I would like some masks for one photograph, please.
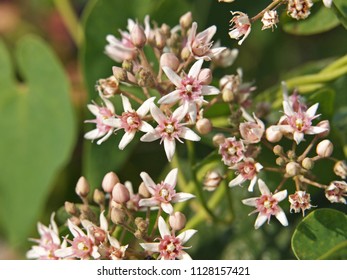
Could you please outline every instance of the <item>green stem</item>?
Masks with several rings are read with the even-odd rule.
[[[83,41],[83,35],[82,28],[73,8],[70,0],[53,0],[53,2],[60,15],[62,18],[63,22],[64,22],[69,33],[77,46],[80,47]]]

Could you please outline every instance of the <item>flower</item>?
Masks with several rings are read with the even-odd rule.
[[[240,133],[246,144],[252,144],[259,143],[265,131],[265,126],[263,122],[253,114],[253,118],[242,108],[241,108],[243,115],[243,116],[247,121],[248,122],[241,123],[239,126]]]
[[[88,132],[84,135],[85,138],[91,140],[99,139],[97,142],[99,145],[108,139],[111,135],[113,131],[113,127],[109,126],[110,125],[105,124],[105,119],[106,120],[115,116],[115,110],[113,104],[107,99],[103,97],[101,91],[99,93],[105,105],[99,106],[96,104],[92,104],[86,105],[92,114],[96,116],[96,119],[84,121],[87,123],[96,123],[96,128]]]
[[[259,172],[263,167],[260,163],[256,162],[255,162],[253,158],[245,158],[244,160],[238,163],[234,166],[231,168],[237,170],[238,176],[229,182],[229,187],[233,187],[237,185],[241,185],[243,183],[247,180],[251,180],[249,187],[248,186],[248,191],[252,192],[255,184],[257,180],[257,176]]]
[[[246,205],[256,207],[256,209],[248,215],[255,213],[259,213],[257,218],[255,222],[255,229],[257,229],[261,226],[267,221],[269,224],[272,214],[276,217],[283,226],[288,226],[288,221],[284,212],[278,204],[280,201],[284,200],[287,195],[287,190],[280,191],[274,194],[270,193],[270,191],[263,180],[258,179],[258,183],[261,194],[261,196],[259,197],[250,198],[242,200],[242,203]]]
[[[68,218],[68,227],[73,236],[73,240],[67,240],[71,245],[71,247],[62,248],[55,251],[55,255],[61,258],[69,258],[88,259],[92,258],[96,259],[100,259],[100,253],[98,252],[98,248],[95,243],[95,239],[89,228],[87,230],[87,234],[86,234]]]
[[[107,252],[106,252],[108,259],[116,260],[120,260],[124,259],[125,255],[125,252],[128,247],[128,245],[122,246],[120,245],[119,241],[115,238],[108,234],[107,237],[111,247],[107,248]]]
[[[291,213],[293,209],[295,213],[300,213],[298,212],[302,211],[304,217],[304,212],[312,207],[312,206],[310,203],[311,199],[310,198],[310,194],[305,192],[306,191],[296,191],[294,194],[290,195],[289,194],[290,210]]]
[[[346,179],[347,175],[347,165],[345,161],[344,161],[341,160],[336,162],[333,169],[335,174],[343,179]]]
[[[230,24],[231,26],[229,34],[230,38],[238,40],[242,37],[243,37],[238,43],[240,46],[250,33],[251,31],[251,24],[249,18],[245,13],[240,12],[236,11],[238,12],[231,12],[233,16],[234,17],[230,20]]]
[[[207,85],[204,84],[204,80],[200,80],[199,76],[203,62],[203,60],[201,59],[194,63],[188,73],[188,75],[184,75],[182,78],[175,73],[171,68],[164,66],[162,68],[165,73],[170,80],[176,87],[176,89],[159,99],[158,104],[168,104],[175,103],[182,100],[183,105],[187,104],[188,108],[188,112],[191,119],[195,122],[197,113],[203,102],[206,102],[203,97],[206,95],[217,95],[220,91],[216,87]]]
[[[212,48],[213,44],[214,43],[210,41],[216,32],[217,28],[214,25],[197,34],[197,23],[193,22],[187,41],[187,46],[191,54],[197,59],[211,60],[211,58],[226,49],[225,47],[218,47]]]
[[[213,171],[208,171],[205,176],[203,182],[204,190],[210,191],[214,191],[219,185],[221,182],[223,178],[219,171],[215,170],[211,170]]]
[[[306,109],[302,106],[294,106],[296,103],[290,100],[284,96],[283,107],[285,115],[280,120],[279,124],[271,127],[274,130],[278,130],[282,133],[292,135],[296,143],[299,144],[304,138],[304,134],[319,134],[327,130],[327,128],[312,125],[312,120],[313,120],[321,115],[315,115],[319,104],[317,103]]]
[[[81,220],[81,222],[84,228],[93,236],[95,245],[98,245],[105,242],[107,237],[108,229],[108,223],[103,211],[102,211],[99,217],[100,226],[95,225],[95,224],[90,221],[85,219]]]
[[[347,196],[347,183],[343,181],[334,181],[330,183],[330,184],[325,190],[325,195],[328,200],[332,203],[342,203],[347,204],[347,202],[345,198],[343,198]]]
[[[145,172],[141,172],[140,175],[143,181],[149,192],[153,196],[150,198],[144,198],[139,201],[139,206],[144,206],[149,207],[156,206],[160,205],[163,211],[169,214],[173,214],[173,208],[171,204],[172,203],[180,202],[188,200],[195,197],[194,195],[187,193],[176,193],[175,188],[177,181],[177,173],[179,169],[175,168],[168,173],[164,181],[156,185],[149,175]]]
[[[277,11],[275,10],[269,10],[271,11],[266,11],[263,16],[261,20],[263,24],[262,30],[266,29],[271,28],[273,32],[274,26],[277,27],[276,24],[277,23],[279,22],[278,17]]]
[[[310,14],[310,9],[313,5],[312,1],[310,0],[289,0],[288,3],[287,7],[287,11],[288,15],[297,20],[303,19],[307,18]]]
[[[152,102],[153,104],[154,97],[148,99],[135,111],[132,107],[127,97],[121,94],[122,102],[124,111],[121,116],[117,116],[108,119],[103,122],[112,127],[116,127],[115,131],[120,129],[124,129],[125,133],[122,138],[118,146],[120,150],[123,150],[133,139],[137,131],[148,132],[154,129],[153,127],[145,121],[143,119],[149,111],[149,107]]]
[[[26,257],[30,259],[60,259],[56,254],[55,256],[55,251],[63,247],[67,244],[62,244],[59,237],[59,233],[57,225],[54,220],[55,213],[52,213],[50,219],[50,224],[48,227],[39,222],[37,225],[38,232],[40,236],[40,239],[29,239],[39,245],[34,245],[26,254]]]
[[[154,252],[159,252],[160,254],[158,258],[162,260],[173,260],[177,259],[184,260],[191,260],[189,254],[182,250],[189,248],[190,247],[183,247],[183,245],[198,231],[194,230],[187,230],[181,233],[177,237],[171,233],[163,218],[159,217],[158,221],[158,225],[161,238],[158,238],[159,242],[153,243],[140,243],[141,247],[147,251]]]
[[[222,160],[226,166],[231,166],[239,162],[244,158],[244,154],[246,150],[243,141],[241,140],[237,141],[235,137],[230,137],[225,139],[223,143],[219,145],[219,152],[222,156]]]
[[[184,126],[184,124],[180,123],[185,116],[187,112],[187,106],[180,106],[173,112],[171,116],[165,116],[159,108],[153,104],[151,104],[150,109],[152,115],[154,119],[159,125],[155,128],[148,132],[140,138],[141,141],[146,142],[151,142],[161,138],[161,142],[160,143],[164,142],[164,147],[166,155],[169,161],[171,161],[175,151],[176,144],[175,140],[181,141],[180,137],[188,140],[195,141],[199,141],[200,137],[194,132],[190,129]]]

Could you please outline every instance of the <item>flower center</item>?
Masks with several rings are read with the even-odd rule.
[[[170,123],[166,125],[165,130],[168,134],[172,134],[175,130],[174,126]]]
[[[299,118],[297,120],[296,118],[295,124],[296,128],[300,131],[302,130],[304,123],[303,119]]]
[[[168,190],[164,188],[165,189],[161,189],[159,193],[161,197],[165,199],[166,201],[168,199],[169,191]]]
[[[160,255],[166,260],[173,260],[177,258],[181,253],[182,249],[181,241],[176,237],[174,236],[166,235],[160,240],[159,247]]]

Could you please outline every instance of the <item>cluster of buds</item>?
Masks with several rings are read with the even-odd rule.
[[[38,222],[39,239],[30,239],[36,243],[27,253],[27,257],[33,259],[100,259],[104,260],[111,259],[115,260],[128,259],[159,259],[170,260],[191,258],[183,245],[195,234],[196,230],[184,230],[186,223],[186,218],[183,213],[175,211],[172,204],[194,198],[191,194],[175,191],[178,169],[172,169],[161,183],[156,184],[147,173],[143,172],[140,175],[143,181],[135,194],[132,185],[129,181],[122,183],[114,172],[110,172],[105,175],[100,189],[95,189],[91,197],[89,183],[84,177],[80,178],[76,186],[76,193],[81,198],[82,203],[66,202],[64,206],[64,216],[68,215],[67,221],[62,222],[60,231],[54,219],[56,213],[52,213],[49,227]],[[123,244],[126,233],[134,238],[127,244]],[[158,211],[156,220],[152,221],[151,211]],[[60,232],[67,227],[69,235],[60,236]],[[164,215],[168,216],[165,222]]]

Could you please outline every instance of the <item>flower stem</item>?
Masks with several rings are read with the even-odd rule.
[[[264,13],[275,8],[277,5],[281,5],[286,3],[288,1],[286,0],[276,0],[278,1],[274,1],[270,4],[268,6],[255,16],[250,19],[251,22],[254,22],[262,17],[263,17]]]

